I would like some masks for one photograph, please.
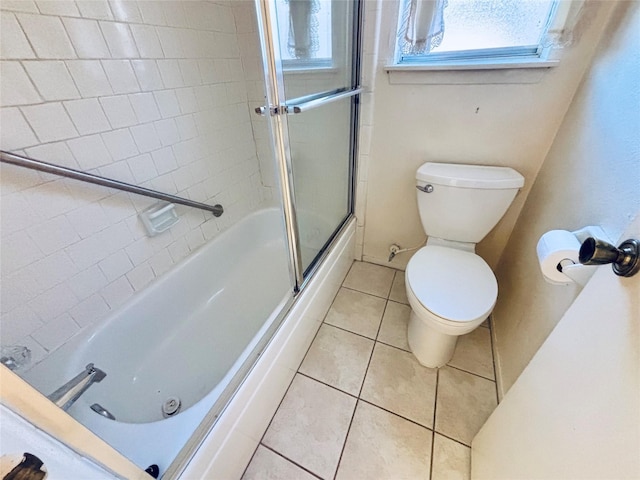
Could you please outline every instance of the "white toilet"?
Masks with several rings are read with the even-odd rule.
[[[497,299],[497,282],[491,269],[482,258],[475,254],[475,245],[482,240],[504,215],[518,191],[524,184],[524,177],[512,168],[438,163],[425,163],[417,170],[416,179],[418,204],[422,225],[428,237],[426,246],[417,251],[408,263],[405,276],[407,296],[412,309],[408,331],[408,342],[413,353],[422,365],[433,368],[445,365],[452,358],[458,336],[469,333],[481,324],[491,312]]]

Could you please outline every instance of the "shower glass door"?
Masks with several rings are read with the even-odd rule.
[[[281,178],[290,206],[287,216],[293,263],[295,267],[298,287],[303,283],[334,236],[353,211],[354,167],[358,96],[359,63],[355,54],[359,43],[359,28],[360,6],[358,1],[334,0],[262,0],[263,28],[272,34],[264,36],[265,64],[271,84],[268,88],[268,104],[261,112],[272,117],[272,132],[276,142],[276,151],[282,159]]]

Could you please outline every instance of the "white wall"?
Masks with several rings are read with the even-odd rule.
[[[536,255],[536,243],[543,233],[552,229],[574,230],[587,225],[601,225],[612,241],[618,242],[623,231],[640,207],[640,17],[640,2],[615,2],[616,8],[601,41],[593,63],[577,93],[561,126],[519,218],[497,271],[500,293],[493,315],[498,383],[502,394],[508,390],[579,293],[577,286],[554,286],[546,283],[540,273]]]
[[[583,16],[574,33],[574,43],[563,50],[560,66],[551,69],[521,72],[514,71],[488,72],[417,72],[408,76],[395,74],[390,78],[383,68],[391,60],[398,8],[397,1],[369,1],[366,6],[372,16],[376,16],[379,25],[365,25],[365,67],[368,61],[372,69],[366,69],[363,83],[368,89],[375,85],[370,103],[373,107],[371,125],[366,124],[360,138],[371,139],[370,147],[361,151],[366,157],[362,162],[366,175],[360,178],[359,192],[366,192],[366,199],[359,198],[359,224],[364,224],[363,256],[365,260],[387,264],[388,248],[393,242],[405,247],[417,246],[425,237],[418,215],[415,193],[415,172],[422,163],[428,161],[500,165],[513,167],[525,176],[525,186],[502,221],[479,246],[479,252],[492,267],[496,265],[535,178],[580,80],[589,63],[605,21],[612,7],[612,2],[586,2]],[[400,254],[388,265],[404,268],[411,254]]]
[[[221,202],[226,212],[219,220],[200,210],[178,207],[181,221],[168,232],[148,239],[136,213],[155,201],[2,164],[2,271],[1,312],[2,344],[28,345],[37,361],[62,344],[81,328],[103,319],[131,297],[241,217],[272,200],[272,189],[263,187],[249,110],[263,98],[263,84],[253,2],[157,1],[3,1],[1,5],[2,36],[1,131],[0,144],[3,149],[212,204]],[[257,136],[264,145],[264,131]],[[260,157],[266,166],[268,153]],[[264,184],[275,185],[269,177]]]

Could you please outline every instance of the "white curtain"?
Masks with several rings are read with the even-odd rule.
[[[314,53],[318,50],[318,22],[315,14],[318,12],[320,7],[319,0],[288,0],[289,6],[289,28],[288,51],[292,57],[300,59],[307,59],[312,58]]]
[[[427,54],[441,43],[444,35],[444,9],[447,5],[447,0],[405,0],[405,5],[402,16],[398,34],[400,39],[401,51],[402,54]]]

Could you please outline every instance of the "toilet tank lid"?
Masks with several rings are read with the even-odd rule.
[[[417,180],[434,184],[466,188],[497,189],[504,189],[521,188],[524,184],[524,178],[520,173],[513,169],[508,167],[439,163],[427,162],[418,169],[416,175]]]

